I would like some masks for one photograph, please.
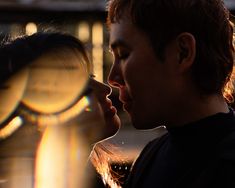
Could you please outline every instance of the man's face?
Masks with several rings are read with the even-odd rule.
[[[138,129],[147,129],[156,127],[162,125],[166,122],[168,117],[171,112],[171,102],[173,98],[177,83],[175,76],[173,62],[175,61],[174,52],[174,48],[169,45],[166,48],[166,55],[164,62],[159,60],[156,56],[149,40],[143,32],[133,25],[129,19],[123,18],[120,22],[112,24],[110,30],[110,46],[114,59],[112,68],[109,77],[109,83],[113,86],[119,88],[119,98],[122,103],[124,108],[129,114],[133,124]]]

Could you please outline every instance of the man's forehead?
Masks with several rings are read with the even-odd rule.
[[[120,46],[127,47],[128,41],[132,38],[134,33],[135,33],[133,28],[131,24],[124,21],[120,21],[122,22],[116,23],[111,24],[110,29],[110,38],[109,43],[110,47],[115,47]]]

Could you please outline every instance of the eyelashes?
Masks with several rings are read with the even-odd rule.
[[[126,50],[122,49],[118,49],[117,52],[117,58],[120,60],[124,60],[128,58],[129,54]]]
[[[114,49],[116,50],[109,50],[110,52],[113,56],[113,57],[119,61],[120,59],[120,61],[125,60],[129,57],[130,54],[129,51],[125,50],[126,49],[118,48],[118,47]]]

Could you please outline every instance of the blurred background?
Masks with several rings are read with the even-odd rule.
[[[105,9],[106,5],[106,0],[0,0],[0,40],[4,40],[24,34],[30,35],[38,31],[49,30],[55,30],[70,33],[84,42],[94,65],[94,71],[97,80],[106,83],[108,73],[112,64],[112,58],[108,46],[108,31],[105,24],[106,18],[106,13]],[[118,146],[125,156],[131,160],[133,160],[147,142],[162,134],[164,130],[160,128],[153,131],[136,131],[130,124],[130,122],[126,114],[122,111],[122,106],[118,99],[118,93],[116,89],[110,98],[113,100],[114,107],[115,105],[122,120],[122,127],[118,134],[108,141]],[[225,0],[225,4],[230,10],[233,15],[235,15],[235,0]]]

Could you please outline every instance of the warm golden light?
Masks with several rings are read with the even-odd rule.
[[[9,136],[15,132],[22,124],[23,122],[21,118],[17,116],[18,117],[13,118],[6,126],[1,129],[0,130],[0,139],[3,139]]]
[[[85,42],[89,41],[90,36],[89,25],[87,22],[82,22],[78,24],[77,29],[77,34],[76,34],[79,39],[83,42]]]
[[[87,182],[85,177],[87,176],[85,169],[87,160],[87,156],[89,155],[88,147],[83,140],[83,137],[79,133],[77,129],[77,125],[58,125],[56,126],[48,126],[45,131],[43,135],[42,139],[37,152],[36,165],[35,188],[71,188],[86,187]]]
[[[96,78],[95,79],[101,82],[103,82],[103,27],[102,23],[98,23],[100,22],[96,23],[95,23],[92,28],[92,42],[93,46],[92,53],[92,57],[94,68],[94,73],[96,76]]]
[[[92,41],[93,45],[95,45],[97,47],[103,44],[103,27],[102,23],[97,22],[97,23],[94,24],[92,28]]]
[[[108,187],[115,188],[121,188],[121,186],[120,186],[116,183],[115,182],[112,178],[111,180],[110,173],[111,172],[107,172],[105,173],[104,173],[102,178],[104,183],[108,185],[110,186]]]
[[[51,131],[51,128],[48,128],[45,132],[40,145],[38,154],[37,158],[36,169],[37,169],[36,174],[36,184],[35,188],[48,188],[52,187],[63,188],[63,184],[65,184],[63,177],[64,177],[63,171],[65,170],[65,164],[61,161],[65,161],[65,157],[66,153],[64,149],[65,149],[63,141],[64,139],[60,134],[55,131]],[[57,168],[62,170],[60,171],[56,170]],[[57,135],[59,139],[57,139]]]
[[[26,31],[26,35],[31,35],[37,32],[37,25],[35,23],[31,22],[30,22],[26,25],[25,29]]]

